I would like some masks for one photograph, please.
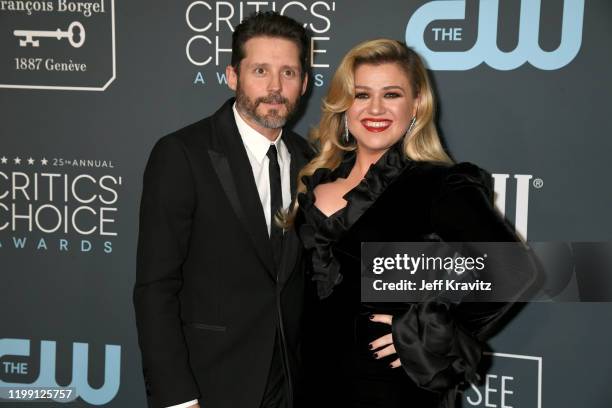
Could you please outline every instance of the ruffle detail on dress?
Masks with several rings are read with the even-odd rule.
[[[299,194],[297,198],[303,217],[303,222],[298,227],[298,233],[306,249],[311,253],[312,267],[312,279],[316,281],[318,296],[322,299],[331,295],[333,288],[341,282],[343,277],[340,271],[340,265],[333,255],[332,246],[363,214],[409,164],[414,162],[404,156],[402,141],[391,148],[374,164],[370,167],[364,178],[358,185],[343,196],[347,203],[346,207],[327,217],[315,205],[315,199],[314,190],[317,185],[332,182],[339,178],[345,178],[350,172],[355,162],[355,152],[347,153],[345,160],[335,169],[319,168],[310,176],[303,176],[302,180],[307,190]]]

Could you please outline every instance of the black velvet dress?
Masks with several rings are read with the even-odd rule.
[[[517,237],[493,208],[490,176],[475,165],[463,163],[452,166],[413,161],[404,157],[400,143],[393,147],[370,169],[360,184],[344,196],[348,203],[345,208],[327,217],[315,205],[314,187],[348,175],[355,161],[354,154],[350,153],[336,170],[318,169],[312,176],[303,178],[307,191],[298,196],[299,210],[295,224],[311,262],[311,279],[303,335],[303,381],[298,393],[298,407],[369,407],[401,408],[455,407],[458,386],[477,379],[476,371],[482,351],[482,342],[496,327],[500,317],[508,310],[510,304],[469,304],[454,306],[438,301],[423,303],[361,303],[360,298],[360,247],[362,242],[412,242],[429,240],[433,237],[448,242],[497,242],[516,241]],[[391,331],[398,355],[375,360],[367,344]],[[370,321],[368,316],[374,313],[394,315],[392,326]],[[531,271],[527,271],[519,277],[527,288],[532,282]],[[399,356],[403,367],[392,369],[388,364]]]

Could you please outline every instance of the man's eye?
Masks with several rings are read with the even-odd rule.
[[[265,69],[259,67],[254,69],[254,73],[258,75],[262,75],[265,74]]]
[[[285,70],[284,73],[285,76],[288,77],[294,77],[296,75],[295,72],[296,71],[290,70]]]
[[[368,98],[368,94],[363,92],[359,92],[361,93],[356,93],[355,98],[356,99],[366,99]]]

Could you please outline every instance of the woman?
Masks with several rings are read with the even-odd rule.
[[[466,163],[454,165],[442,148],[434,123],[434,98],[427,74],[419,57],[403,44],[393,40],[379,39],[359,44],[344,57],[333,78],[323,105],[322,119],[311,135],[321,152],[301,171],[297,202],[286,222],[294,224],[308,252],[316,297],[308,304],[304,337],[305,386],[301,392],[301,405],[311,407],[450,407],[455,405],[457,384],[477,379],[476,369],[481,353],[481,342],[507,307],[503,304],[488,305],[486,311],[479,305],[452,307],[441,301],[410,304],[369,304],[360,302],[360,246],[362,242],[408,242],[430,240],[433,236],[445,241],[516,241],[516,237],[491,206],[490,176],[476,166]]]

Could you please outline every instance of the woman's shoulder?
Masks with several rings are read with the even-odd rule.
[[[455,198],[468,197],[483,197],[492,204],[494,196],[492,178],[489,172],[473,163],[467,162],[452,164],[436,162],[426,162],[413,162],[413,166],[402,173],[394,183],[390,196],[397,197],[405,197],[411,199],[418,198],[430,203],[442,200],[454,201]]]
[[[443,186],[457,187],[470,185],[473,186],[479,186],[488,189],[492,189],[492,178],[490,173],[476,164],[469,162],[461,162],[450,166],[446,169],[446,173],[442,182]]]
[[[476,164],[469,162],[463,162],[450,164],[437,162],[419,162],[417,166],[418,176],[427,178],[429,183],[437,190],[442,193],[466,187],[474,187],[486,190],[487,192],[492,191],[492,178],[490,173]]]
[[[450,163],[429,161],[420,161],[418,162],[414,162],[419,170],[430,175],[445,178],[473,178],[490,178],[490,175],[487,171],[476,164],[469,162]]]

